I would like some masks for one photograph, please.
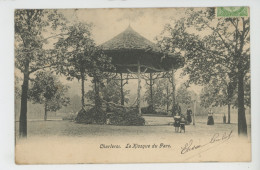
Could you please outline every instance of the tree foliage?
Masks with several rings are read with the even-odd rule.
[[[58,79],[57,77],[53,75],[49,72],[37,72],[34,80],[32,83],[32,87],[30,88],[29,95],[29,99],[33,101],[35,103],[44,104],[45,110],[45,112],[52,111],[56,111],[62,108],[62,106],[67,106],[69,103],[69,98],[65,96],[68,90],[68,86],[64,86]]]
[[[172,103],[172,98],[171,93],[169,80],[167,79],[158,79],[157,81],[156,79],[152,89],[153,93],[153,100],[154,106],[158,108],[159,107],[164,107],[168,105],[169,107]],[[149,105],[151,102],[151,97],[150,90],[150,86],[146,85],[146,89],[147,89],[144,95],[144,99]]]
[[[15,37],[15,64],[16,68],[22,72],[23,76],[23,80],[21,92],[21,102],[19,130],[19,137],[27,137],[27,104],[30,75],[36,71],[54,66],[56,62],[53,56],[53,50],[49,49],[44,46],[48,43],[48,39],[57,37],[61,34],[54,34],[50,36],[46,36],[46,33],[51,30],[62,29],[64,22],[64,17],[55,10],[31,9],[16,9],[14,15]]]
[[[233,106],[234,107],[238,107],[237,102],[237,88],[234,89],[234,92],[230,99],[229,100],[228,89],[229,87],[222,84],[213,83],[205,86],[202,90],[201,95],[200,93],[201,106],[203,106],[205,108],[223,106],[225,106],[229,104]],[[250,107],[250,78],[248,77],[246,78],[245,79],[245,106],[246,106]]]
[[[51,49],[45,48],[44,44],[45,45],[49,43],[49,39],[53,38],[57,38],[61,34],[56,34],[55,30],[60,29],[64,26],[64,17],[55,10],[31,9],[24,10],[22,9],[16,9],[15,12],[15,65],[22,73],[27,72],[32,73],[38,70],[54,66],[55,62],[53,56],[53,52]],[[47,32],[51,30],[53,35],[48,36]]]
[[[217,81],[217,85],[224,83],[229,86],[228,90],[232,95],[237,85],[238,117],[239,117],[238,128],[238,134],[247,134],[247,130],[245,116],[244,101],[244,87],[245,75],[249,72],[250,62],[249,34],[250,28],[249,21],[249,17],[223,18],[219,17],[215,17],[214,12],[215,8],[208,8],[205,10],[198,10],[192,9],[187,11],[188,18],[177,21],[174,26],[170,25],[170,24],[165,27],[165,32],[170,36],[163,36],[159,42],[166,48],[171,48],[184,54],[186,58],[186,64],[183,75],[189,75],[189,83],[201,84],[202,85],[213,84],[213,81]]]
[[[105,83],[101,89],[100,93],[100,97],[104,100],[108,102],[112,102],[118,104],[120,104],[121,97],[121,93],[119,81],[117,80],[110,80],[112,81],[108,81],[106,84]],[[94,88],[92,85],[92,90],[89,90],[86,95],[87,98],[92,102],[96,101],[95,100],[95,95]],[[128,96],[130,92],[129,90],[124,90],[124,99],[127,104],[129,100]]]
[[[187,87],[183,84],[177,89],[176,99],[178,103],[184,104],[188,105],[192,103],[192,94],[188,89],[187,91]]]
[[[92,25],[88,24],[79,23],[69,26],[69,25],[65,27],[65,31],[67,35],[65,37],[61,37],[55,44],[55,46],[57,50],[57,58],[59,62],[59,67],[58,72],[62,73],[68,77],[68,79],[72,79],[75,78],[79,80],[82,78],[83,73],[85,77],[86,76],[87,68],[90,68],[92,65],[91,61],[91,57],[92,59],[96,50],[96,49],[94,41],[91,37],[91,29]]]
[[[20,99],[21,97],[21,83],[20,82],[22,79],[17,76],[15,76],[15,88],[14,86],[15,93],[15,97],[16,99]]]
[[[91,28],[92,30],[92,24],[84,23],[77,23],[66,27],[65,30],[67,36],[60,38],[58,42],[54,45],[57,49],[57,58],[59,63],[58,72],[62,73],[62,74],[66,75],[68,80],[72,80],[74,78],[81,80],[82,84],[82,107],[84,107],[84,94],[85,96],[84,87],[84,82],[88,76],[98,78],[100,79],[102,76],[104,71],[108,71],[112,68],[111,59],[104,55],[102,51],[96,45],[92,37]]]

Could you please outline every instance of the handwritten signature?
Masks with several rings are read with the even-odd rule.
[[[212,144],[217,142],[229,140],[231,137],[231,135],[233,131],[232,130],[228,133],[226,133],[226,132],[221,135],[218,133],[216,133],[211,137],[209,142],[202,145],[199,145],[193,144],[193,139],[190,139],[190,141],[186,143],[185,143],[184,147],[181,147],[181,154],[184,154],[189,152],[203,147],[209,144]]]

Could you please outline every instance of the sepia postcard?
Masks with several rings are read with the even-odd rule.
[[[64,164],[93,163],[97,164],[124,163],[233,162],[251,162],[251,132],[250,23],[250,8],[245,6],[222,7],[170,8],[134,8],[58,9],[14,9],[15,97],[15,164]]]

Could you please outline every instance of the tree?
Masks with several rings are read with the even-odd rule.
[[[238,107],[237,96],[237,88],[232,88],[229,81],[229,83],[225,83],[216,80],[211,83],[207,85],[202,89],[202,93],[200,94],[201,104],[204,108],[207,108],[211,106],[215,107],[220,106],[228,106],[228,122],[226,123],[230,123],[231,119],[230,116],[230,112],[231,106],[236,108]],[[244,105],[248,107],[250,107],[250,76],[248,73],[245,78],[245,86],[244,84],[245,92],[245,101]]]
[[[119,81],[115,80],[111,80],[107,82],[106,85],[104,85],[100,92],[101,94],[100,93],[101,98],[107,102],[112,102],[116,104],[120,104],[121,102],[121,91]],[[86,95],[88,99],[94,103],[95,103],[95,91],[94,86],[93,84],[93,89],[88,91]],[[129,100],[127,96],[128,96],[130,91],[128,90],[124,90],[124,99],[127,104]]]
[[[245,76],[245,85],[244,83],[245,95],[244,93],[245,99],[244,98],[245,103],[244,101],[245,106],[249,107],[250,109],[251,105],[251,80],[250,75],[248,72]]]
[[[57,52],[57,56],[59,63],[60,67],[59,65],[58,71],[63,74],[66,75],[68,80],[72,80],[74,78],[81,80],[81,104],[83,109],[85,104],[84,99],[84,94],[85,96],[84,88],[84,84],[86,79],[87,73],[87,68],[92,66],[91,65],[91,58],[94,53],[95,49],[95,46],[94,41],[91,37],[91,29],[92,25],[90,24],[76,23],[76,24],[69,26],[65,27],[65,31],[67,32],[67,36],[65,37],[61,37],[55,45],[55,46],[58,50]]]
[[[248,72],[245,76],[244,81],[244,105],[245,107],[249,107],[250,109],[251,105],[251,92],[250,88],[251,90],[250,83],[251,85],[250,81],[251,81],[250,75]],[[238,100],[236,100],[237,98],[237,89],[238,91],[237,87],[234,92],[234,96],[232,100],[232,103],[230,103],[234,106],[232,107],[238,108]]]
[[[79,111],[81,107],[81,97],[78,95],[73,95],[71,98],[69,107],[72,112],[75,113]]]
[[[176,100],[178,103],[179,103],[188,105],[192,103],[192,96],[191,92],[187,90],[187,87],[183,84],[177,89]]]
[[[238,88],[237,92],[238,108],[238,135],[247,135],[247,128],[245,114],[244,101],[244,83],[245,75],[248,73],[250,65],[249,48],[249,31],[250,29],[248,17],[224,18],[215,17],[214,8],[209,8],[206,10],[193,10],[187,11],[189,15],[188,19],[183,19],[175,23],[173,27],[171,25],[167,25],[165,30],[171,35],[163,38],[161,42],[176,50],[179,50],[184,53],[187,60],[186,66],[184,70],[184,75],[189,74],[189,82],[192,83],[204,85],[209,83],[213,78],[219,81],[232,82],[231,90],[234,90],[236,85]],[[201,34],[203,29],[203,33],[207,32],[207,34]]]
[[[153,96],[153,103],[155,108],[158,107],[162,107],[166,106],[167,108],[166,107],[167,112],[169,110],[169,106],[172,104],[172,100],[171,91],[169,87],[169,80],[165,78],[163,79],[159,79],[155,80],[152,88]],[[152,101],[151,98],[151,89],[150,84],[147,85],[147,89],[144,96],[144,100],[148,102],[148,103],[150,106]]]
[[[207,108],[211,106],[215,107],[220,106],[228,106],[228,119],[227,123],[230,123],[231,119],[230,113],[231,105],[234,105],[234,99],[236,95],[235,96],[236,84],[233,82],[227,82],[222,80],[222,81],[214,79],[210,83],[204,87],[200,96],[201,102],[201,106],[204,106],[202,107]]]
[[[14,88],[15,92],[15,99],[17,99],[21,98],[21,91],[20,84],[21,78],[20,78],[16,76],[15,77],[15,90]]]
[[[95,99],[95,105],[96,109],[100,108],[102,104],[100,93],[100,91],[104,85],[104,80],[106,80],[110,79],[111,75],[111,71],[112,73],[115,69],[114,64],[113,66],[111,62],[112,60],[113,59],[105,55],[101,49],[97,48],[97,50],[93,58],[92,59],[92,63],[93,63],[89,69],[88,70],[88,75],[94,79],[92,81],[94,85]],[[104,114],[103,116],[105,116]]]
[[[98,80],[96,75],[101,75],[102,69],[108,69],[106,64],[111,62],[111,59],[105,56],[100,49],[96,46],[92,37],[91,29],[93,24],[83,23],[77,23],[66,27],[65,30],[67,36],[61,37],[55,45],[57,49],[57,56],[59,64],[59,68],[58,71],[63,74],[66,75],[68,80],[72,80],[74,78],[81,80],[81,99],[82,109],[84,108],[85,102],[85,95],[84,84],[86,80],[87,75],[94,77],[96,77],[94,81]]]
[[[168,72],[168,77],[170,84],[171,82],[172,88],[172,108],[175,106],[176,102],[176,94],[175,96],[176,91],[175,93],[176,89],[175,76],[175,74],[176,70],[172,70],[171,72]],[[173,108],[172,111],[173,113]]]
[[[178,48],[177,48],[171,44],[167,41],[165,41],[166,39],[165,37],[161,39],[160,35],[159,37],[155,38],[157,39],[157,44],[164,53],[165,51],[165,54],[169,54],[178,58],[182,58],[181,60],[177,60],[178,64],[173,69],[173,67],[171,68],[172,70],[165,73],[164,77],[167,77],[170,83],[172,88],[171,91],[172,109],[175,105],[176,103],[176,85],[175,74],[178,69],[183,67],[185,62],[183,57],[182,57],[183,55]],[[170,65],[173,63],[169,62],[165,65]],[[167,83],[167,88],[169,87]],[[172,110],[172,114],[173,112],[173,108]],[[168,109],[168,104],[167,107]],[[168,88],[167,90],[169,90]]]
[[[102,92],[101,94],[104,100],[106,100],[108,102],[112,102],[117,104],[121,104],[121,89],[119,88],[120,86],[119,81],[113,80],[112,80],[107,83],[107,84],[103,89],[102,87]],[[127,103],[129,102],[128,96],[130,91],[131,90],[123,90],[124,102]]]
[[[56,37],[60,35],[53,35],[49,37],[44,37],[44,34],[48,28],[48,30],[56,30],[62,26],[63,18],[61,14],[58,14],[56,10],[30,9],[17,9],[14,16],[15,26],[15,64],[16,68],[22,72],[23,76],[23,80],[21,92],[21,104],[19,126],[19,137],[27,137],[27,110],[28,88],[30,75],[35,72],[39,70],[53,66],[55,62],[52,56],[52,52],[48,49],[43,48],[46,43],[48,43],[48,39]]]
[[[148,86],[150,91],[148,92],[150,96],[148,97],[147,95],[146,100],[148,102],[150,110],[152,113],[154,110],[154,102],[153,98],[154,98],[153,90],[153,86],[160,75],[160,73],[154,74],[156,73],[149,73],[149,76],[145,75],[143,75],[146,81],[145,81],[147,86]]]
[[[47,118],[47,112],[50,111],[56,111],[62,108],[62,106],[67,106],[69,103],[69,98],[65,96],[65,94],[68,90],[68,86],[64,86],[58,79],[57,77],[53,75],[49,72],[36,72],[36,77],[32,83],[32,87],[29,92],[30,100],[31,100],[35,103],[44,104],[44,119],[46,122]]]

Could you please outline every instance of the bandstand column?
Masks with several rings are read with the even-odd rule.
[[[193,125],[195,125],[195,120],[196,106],[196,100],[194,100],[194,105],[193,118]]]
[[[120,83],[121,87],[120,91],[121,89],[121,105],[124,105],[124,97],[123,84],[123,75],[124,74],[120,73],[120,81],[121,85]]]
[[[150,94],[151,102],[152,112],[154,109],[153,96],[153,76],[151,72],[150,74]]]
[[[138,74],[137,72],[138,80],[138,86],[137,97],[137,101],[138,113],[141,117],[141,79],[140,75],[141,73],[140,62],[139,59],[137,65],[138,63]]]
[[[171,73],[172,78],[172,82],[171,80],[172,86],[172,96],[173,106],[174,106],[176,102],[175,99],[175,83],[174,70],[172,70],[172,75]]]

